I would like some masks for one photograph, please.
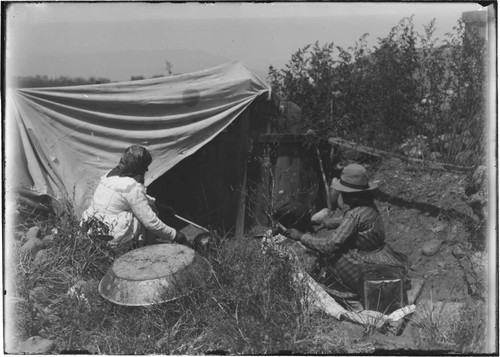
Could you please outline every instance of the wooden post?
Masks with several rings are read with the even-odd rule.
[[[325,190],[325,196],[328,209],[331,210],[332,206],[329,194],[329,187],[324,170],[322,161],[318,146],[315,146],[316,152],[318,159],[323,182]]]
[[[250,200],[252,204],[251,208],[253,216],[253,220],[252,222],[253,226],[258,225],[269,225],[270,223],[268,213],[270,213],[272,206],[272,187],[271,183],[273,175],[272,173],[269,144],[265,143],[256,144],[253,150],[254,154],[260,159],[260,165],[258,169],[258,174],[254,179],[256,180],[253,193],[247,187],[247,194],[254,195]],[[253,173],[249,172],[250,177],[247,180],[247,184]]]
[[[241,158],[243,165],[242,169],[243,169],[240,188],[240,193],[237,205],[236,221],[235,228],[235,238],[244,238],[245,226],[246,207],[247,187],[248,159],[248,152],[251,147],[251,142],[249,136],[249,114],[246,110],[240,119],[239,136],[243,139]]]
[[[240,195],[238,203],[237,212],[235,232],[235,236],[238,240],[238,238],[243,238],[244,234],[244,230],[246,210],[247,178],[247,169],[248,165],[245,164],[242,182]]]

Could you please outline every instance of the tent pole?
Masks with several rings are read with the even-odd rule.
[[[328,209],[331,210],[332,206],[329,193],[329,188],[324,170],[320,152],[317,145],[315,147],[317,156],[318,158],[320,170],[322,175],[322,179],[325,189],[325,196]]]
[[[247,179],[247,172],[248,164],[245,159],[245,164],[243,177],[238,205],[235,232],[235,238],[243,238],[244,234],[246,207]],[[244,156],[247,157],[247,155]]]
[[[241,176],[240,194],[237,206],[235,233],[235,237],[238,239],[244,237],[245,231],[246,202],[247,190],[247,178],[248,164],[249,152],[252,147],[252,140],[249,134],[250,130],[250,114],[248,110],[246,110],[239,119],[239,135],[243,140],[241,148],[242,151],[240,155],[243,164]]]

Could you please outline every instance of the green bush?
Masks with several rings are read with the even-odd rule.
[[[435,20],[431,21],[424,29],[424,35],[416,32],[412,17],[402,19],[371,51],[366,43],[368,34],[364,34],[354,46],[346,49],[327,42],[322,48],[318,42],[304,47],[295,52],[284,69],[269,68],[269,79],[274,91],[286,101],[292,101],[302,108],[302,133],[311,130],[320,138],[337,136],[381,149],[397,151],[405,142],[414,141],[423,136],[429,138],[428,158],[444,160],[449,163],[464,165],[475,165],[484,161],[485,149],[484,131],[486,117],[485,110],[486,50],[485,41],[472,29],[466,29],[460,20],[444,40],[435,37]]]

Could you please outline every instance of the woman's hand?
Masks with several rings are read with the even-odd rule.
[[[286,237],[297,241],[301,241],[300,240],[303,234],[299,231],[296,229],[292,228],[285,230],[284,234]]]
[[[189,242],[187,238],[183,233],[178,230],[177,229],[176,235],[173,241],[176,243],[184,245],[190,247],[192,247],[190,242]]]

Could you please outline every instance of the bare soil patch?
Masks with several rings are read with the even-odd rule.
[[[434,323],[436,328],[444,328],[446,324],[455,323],[461,318],[457,315],[460,309],[472,302],[485,303],[487,292],[485,286],[485,253],[480,250],[484,243],[476,240],[484,238],[484,232],[477,232],[480,219],[469,205],[466,190],[468,179],[468,173],[458,173],[439,170],[431,170],[423,166],[405,163],[397,159],[385,160],[371,169],[374,180],[378,181],[380,189],[376,197],[378,207],[383,215],[386,231],[386,240],[395,249],[408,255],[412,281],[422,280],[423,287],[416,301],[417,311],[410,320],[401,336],[387,336],[376,333],[367,338],[382,349],[454,350],[457,346],[447,343],[447,339],[429,335],[429,324]],[[428,244],[437,244],[438,248],[434,254],[427,254]]]

